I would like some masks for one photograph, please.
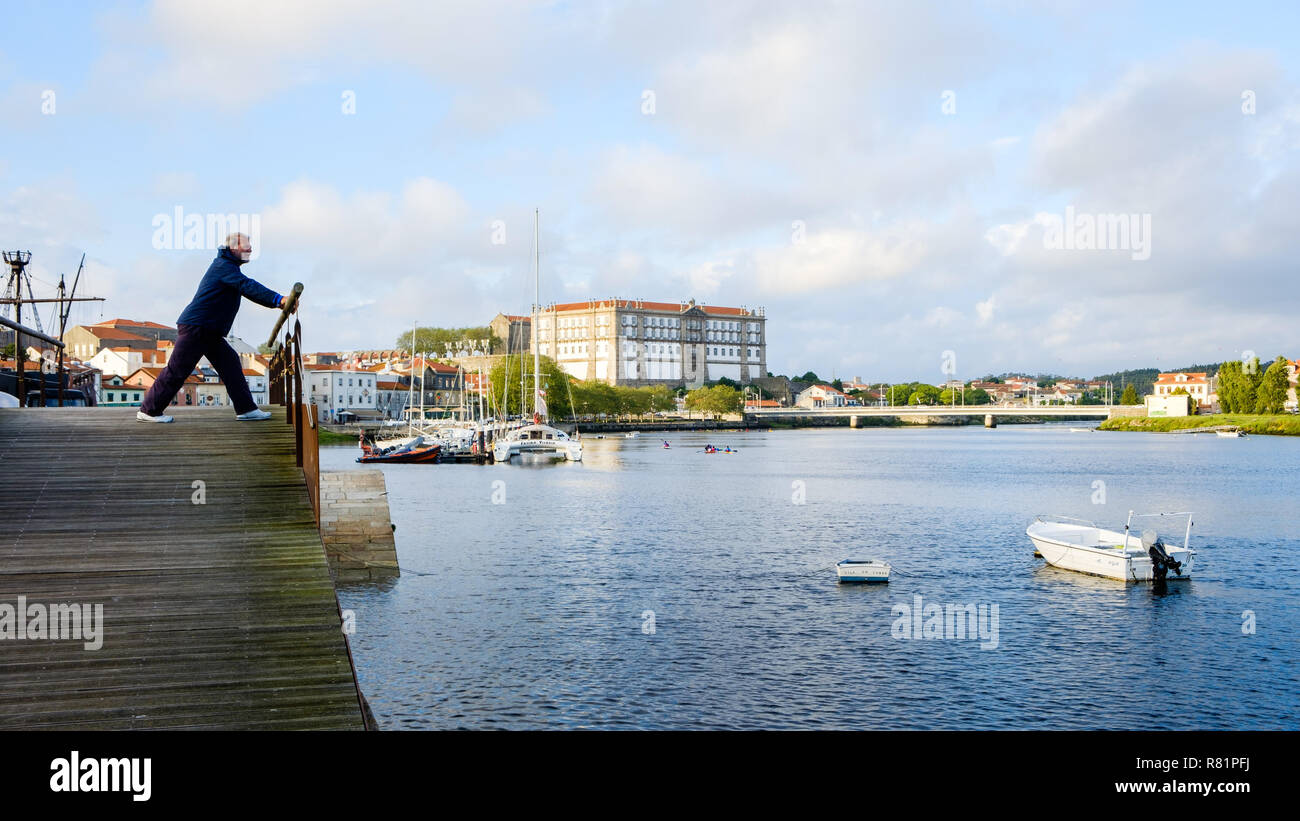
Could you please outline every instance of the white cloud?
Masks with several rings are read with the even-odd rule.
[[[121,100],[133,105],[173,106],[178,102],[200,107],[213,103],[232,111],[267,99],[282,91],[348,71],[356,73],[371,65],[394,65],[412,69],[433,78],[469,86],[480,80],[490,88],[515,67],[526,38],[539,36],[528,28],[529,7],[503,0],[426,3],[419,0],[230,0],[218,4],[196,3],[185,0],[155,0],[144,18],[114,14],[104,20],[111,44],[97,66],[104,79],[133,90]],[[141,42],[154,44],[156,49],[140,49]]]
[[[843,228],[808,233],[803,241],[759,249],[755,254],[757,281],[761,292],[770,295],[792,294],[835,289],[843,286],[896,277],[915,269],[925,257],[924,228],[917,223],[895,225],[877,232]]]

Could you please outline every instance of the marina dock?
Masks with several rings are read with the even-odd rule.
[[[133,408],[0,409],[0,605],[54,606],[59,604],[102,605],[102,647],[88,650],[83,640],[7,637],[0,641],[0,729],[365,729],[363,706],[304,471],[295,461],[295,430],[277,405],[271,421],[236,422],[230,409],[173,409],[174,425],[138,423]]]

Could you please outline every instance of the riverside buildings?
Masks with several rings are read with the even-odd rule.
[[[579,380],[597,380],[613,385],[645,386],[659,384],[696,387],[724,377],[743,384],[767,375],[765,314],[762,308],[698,305],[693,301],[668,303],[637,300],[611,299],[548,305],[539,310],[530,348],[555,360],[563,370]]]

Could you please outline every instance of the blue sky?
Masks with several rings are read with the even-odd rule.
[[[249,213],[261,218],[260,256],[246,271],[277,290],[305,282],[304,328],[313,349],[386,347],[409,324],[482,324],[498,311],[525,312],[530,301],[531,209],[542,209],[543,302],[615,296],[766,307],[771,371],[939,381],[943,351],[955,352],[959,377],[1014,370],[1087,376],[1123,367],[1184,365],[1254,353],[1299,355],[1295,272],[1300,130],[1295,5],[1273,4],[986,3],[519,3],[297,2],[9,4],[0,56],[0,98],[9,117],[0,135],[0,245],[32,249],[38,288],[88,256],[87,288],[109,302],[76,309],[74,321],[120,316],[174,322],[212,251],[155,249],[153,219],[161,213]],[[1070,206],[1086,214],[1147,214],[1153,227],[1149,260],[1122,250],[1062,251],[1043,247],[1044,220]],[[270,327],[270,313],[247,305],[234,332],[255,341]],[[494,221],[505,223],[506,243],[491,242]],[[355,93],[355,114],[342,113],[343,93]],[[1241,110],[1245,90],[1255,93],[1254,114]],[[645,91],[654,92],[654,113],[642,111]]]

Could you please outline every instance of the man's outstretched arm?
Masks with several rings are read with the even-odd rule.
[[[243,296],[258,304],[271,308],[281,308],[288,298],[270,289],[238,271],[234,270],[223,274],[223,280],[229,285],[236,288]]]

